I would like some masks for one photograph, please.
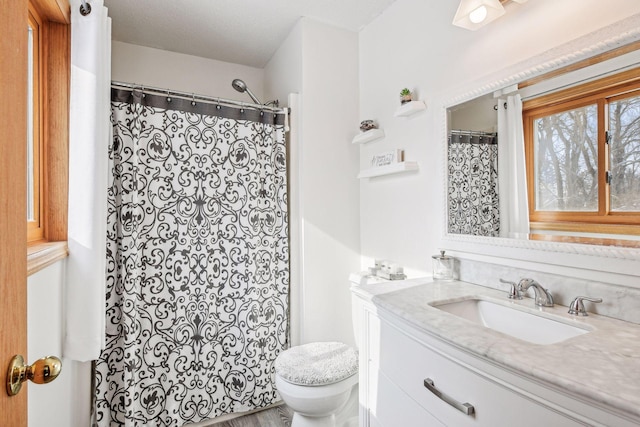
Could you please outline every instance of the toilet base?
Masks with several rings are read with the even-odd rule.
[[[333,415],[329,417],[309,417],[298,413],[294,413],[291,427],[358,427],[359,423],[358,417],[356,416],[343,421],[337,421],[335,416]]]
[[[348,399],[344,405],[334,415],[315,417],[304,415],[294,411],[291,427],[359,427],[358,405],[359,387],[356,383],[352,388]]]
[[[335,421],[335,415],[319,417],[311,417],[303,415],[297,412],[294,412],[292,423],[291,427],[337,427]]]
[[[336,427],[359,427],[359,385],[355,384],[352,389],[349,398],[343,407],[336,414]]]

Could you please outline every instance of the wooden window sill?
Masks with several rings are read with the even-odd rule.
[[[575,243],[605,246],[611,246],[631,248],[640,248],[640,241],[634,240],[615,239],[609,238],[599,238],[575,236],[556,235],[544,234],[539,234],[532,233],[529,238],[533,240],[557,242],[570,243]]]
[[[530,226],[531,230],[535,230],[560,231],[576,233],[616,234],[633,235],[640,235],[640,226],[631,224],[614,224],[577,222],[579,221],[569,222],[539,221],[530,221]]]
[[[29,244],[27,251],[27,276],[37,272],[68,256],[68,247],[66,241],[60,241],[52,242],[42,241]]]

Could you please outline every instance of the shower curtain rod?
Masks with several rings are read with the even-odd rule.
[[[491,132],[460,130],[452,130],[449,132],[453,135],[458,135],[463,136],[467,135],[470,136],[493,137],[497,136],[497,132]]]
[[[222,98],[199,95],[192,93],[183,92],[137,84],[134,84],[122,82],[112,81],[111,84],[112,87],[129,89],[134,90],[138,90],[144,94],[165,95],[169,98],[174,97],[193,101],[202,101],[215,104],[220,104],[236,106],[243,108],[248,108],[276,113],[288,114],[291,110],[288,108],[278,108],[259,104],[249,103]]]

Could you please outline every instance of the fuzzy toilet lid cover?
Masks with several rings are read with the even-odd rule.
[[[335,383],[350,377],[358,372],[358,354],[357,350],[342,343],[336,342],[316,342],[290,348],[282,353],[276,358],[275,365],[276,373],[287,382],[294,384],[308,386],[317,386]]]

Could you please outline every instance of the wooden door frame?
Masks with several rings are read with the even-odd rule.
[[[26,21],[28,14],[28,0],[0,0],[0,30],[2,34],[0,42],[0,95],[4,99],[0,103],[0,204],[0,376],[4,387],[10,359],[16,354],[27,355],[26,222],[26,146],[27,116],[26,112],[27,82],[27,50]],[[3,424],[20,427],[27,427],[27,395],[26,390],[10,398],[4,390],[0,392],[0,412]]]

